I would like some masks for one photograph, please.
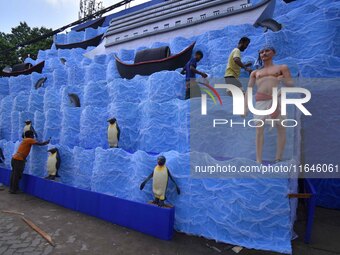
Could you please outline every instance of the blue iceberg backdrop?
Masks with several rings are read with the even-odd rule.
[[[158,155],[166,156],[167,164],[182,192],[178,196],[173,185],[169,184],[168,201],[176,207],[175,228],[179,231],[245,247],[290,253],[296,204],[288,199],[287,194],[297,190],[296,178],[276,179],[195,179],[190,175],[190,144],[189,140],[190,118],[190,102],[184,100],[185,88],[185,78],[178,71],[163,71],[146,77],[138,76],[131,80],[123,79],[119,76],[113,55],[97,56],[93,61],[82,56],[91,49],[56,50],[54,45],[51,49],[39,52],[37,60],[27,59],[35,64],[45,60],[44,73],[0,79],[0,145],[6,157],[5,163],[9,168],[11,156],[19,145],[24,120],[31,119],[40,139],[53,138],[49,147],[57,147],[61,155],[60,181],[66,184],[139,202],[146,202],[152,199],[151,184],[146,185],[144,192],[139,190],[139,185],[153,170]],[[340,2],[323,0],[297,1],[287,4],[281,0],[277,0],[274,19],[283,24],[283,30],[276,32],[263,32],[263,28],[256,28],[251,25],[228,26],[221,30],[210,31],[194,38],[176,37],[168,44],[174,54],[196,41],[195,49],[204,51],[204,58],[199,64],[199,69],[208,73],[210,77],[223,77],[229,52],[236,46],[240,37],[248,36],[252,42],[243,54],[245,60],[257,60],[258,49],[267,42],[275,45],[277,53],[275,62],[289,65],[294,77],[317,78],[330,78],[339,77],[340,69],[339,25]],[[340,88],[332,87],[328,97],[322,96],[324,89],[310,88],[319,98],[311,101],[311,107],[316,108],[313,118],[305,118],[303,126],[288,134],[288,142],[285,153],[285,164],[300,164],[300,128],[305,128],[305,160],[312,162],[326,159],[332,163],[338,162],[339,142],[332,139],[340,137],[338,125],[316,130],[315,125],[326,120],[336,120],[340,125],[339,114],[316,114],[329,107],[336,110],[339,103]],[[229,159],[217,160],[197,150],[196,158],[219,164],[254,165],[254,130],[248,129],[240,133],[226,132],[223,145]],[[25,172],[42,177],[46,175],[47,148],[33,148],[28,160]],[[340,190],[339,181],[317,180],[321,202],[331,203],[332,199],[340,201],[340,194],[333,190]],[[107,28],[89,29],[83,31],[57,35],[56,43],[72,43],[88,39],[104,32]],[[117,149],[110,149],[107,140],[107,118],[116,117],[121,130],[121,140]],[[139,49],[118,51],[118,55],[123,61],[132,62],[136,51],[145,48],[141,45]],[[268,142],[264,154],[265,158],[272,158],[276,143]],[[80,100],[80,108],[73,107],[68,94],[77,94]],[[47,77],[44,86],[35,91],[34,84],[42,77]],[[276,133],[266,129],[266,135],[275,141]],[[229,104],[231,99],[224,95],[223,100]],[[64,66],[60,61],[61,56],[67,60]],[[153,46],[157,47],[165,43],[155,42]],[[242,77],[247,77],[247,73],[242,73]],[[330,193],[326,200],[322,197]],[[329,148],[329,139],[333,142]]]

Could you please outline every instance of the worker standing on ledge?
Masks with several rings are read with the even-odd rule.
[[[197,51],[196,50],[195,55],[185,66],[181,72],[181,74],[185,74],[186,76],[186,92],[185,99],[189,99],[190,97],[190,87],[195,85],[197,86],[195,82],[194,81],[192,85],[190,83],[190,79],[195,79],[197,74],[201,75],[204,78],[208,77],[207,76],[207,74],[196,69],[197,67],[197,63],[203,58],[203,54],[201,51]]]
[[[241,58],[241,52],[242,52],[247,48],[250,43],[250,39],[247,37],[242,37],[239,41],[238,45],[237,47],[233,49],[229,56],[224,78],[225,78],[225,83],[234,85],[242,89],[243,92],[243,89],[242,84],[238,79],[240,75],[241,69],[242,68],[249,73],[253,72],[252,71],[250,67],[251,63],[246,64],[242,63]],[[227,89],[227,93],[230,97],[231,96],[231,92]]]

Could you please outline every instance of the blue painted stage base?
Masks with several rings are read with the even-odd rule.
[[[23,192],[64,207],[70,209],[108,221],[115,224],[122,226],[165,240],[171,240],[173,236],[174,218],[175,208],[162,208],[152,205],[135,202],[122,199],[107,195],[81,189],[73,187],[60,183],[43,179],[35,176],[24,174],[20,187]],[[11,170],[0,168],[0,182],[9,185]]]

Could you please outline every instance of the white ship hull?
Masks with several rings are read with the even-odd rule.
[[[133,23],[127,19],[127,25],[123,26],[124,23],[118,24],[114,23],[118,21],[111,21],[111,26],[106,34],[102,43],[94,50],[86,54],[87,57],[92,58],[96,55],[117,52],[122,49],[136,49],[142,46],[149,47],[156,42],[163,42],[167,43],[179,36],[186,38],[190,38],[209,31],[222,29],[227,26],[245,24],[252,24],[256,26],[258,22],[272,17],[275,6],[275,0],[265,0],[253,6],[246,4],[242,0],[236,1],[220,0],[219,3],[224,6],[215,5],[208,9],[203,10],[207,14],[204,18],[200,18],[202,10],[198,10],[190,13],[186,13],[181,16],[172,17],[167,19],[160,18],[151,23],[149,22],[138,22]],[[164,27],[170,23],[174,24],[174,20],[181,20],[182,24]],[[182,22],[187,21],[188,17],[195,17],[191,22]],[[217,14],[214,13],[216,9],[223,10]],[[156,26],[157,30],[149,31]],[[231,7],[233,11],[229,11]]]

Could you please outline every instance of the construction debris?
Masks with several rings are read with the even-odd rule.
[[[239,253],[243,248],[244,247],[236,246],[231,249],[236,253]]]
[[[24,216],[24,213],[10,210],[3,210],[0,212],[4,213],[13,214]]]
[[[207,247],[212,249],[216,251],[217,252],[221,253],[222,251],[216,247],[214,246],[212,246],[207,243],[206,244]]]
[[[25,218],[26,217],[21,217],[22,220],[27,224],[40,235],[45,239],[53,246],[55,246],[55,244],[52,239],[50,235],[45,232],[36,225],[31,221]]]

